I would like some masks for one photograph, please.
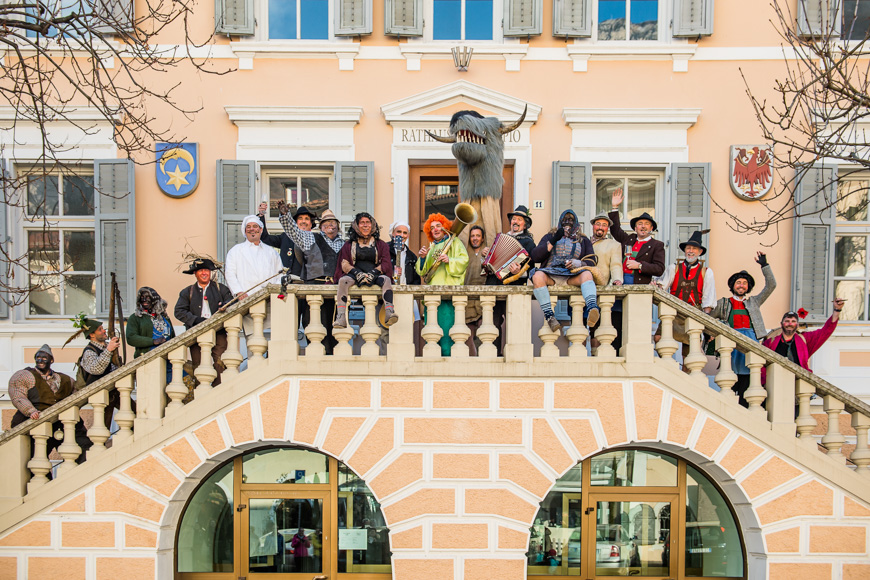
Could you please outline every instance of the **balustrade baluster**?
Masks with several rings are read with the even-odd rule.
[[[702,371],[707,361],[702,345],[702,335],[704,328],[702,323],[692,318],[686,318],[685,326],[689,339],[689,354],[684,358],[683,365],[689,369],[691,378],[707,383],[707,379]]]
[[[370,357],[376,357],[380,355],[380,349],[377,342],[381,335],[381,329],[377,322],[377,317],[376,308],[378,300],[378,296],[374,295],[364,295],[361,297],[364,308],[365,316],[364,324],[360,329],[360,335],[363,339],[364,343],[360,350],[361,356]]]
[[[616,357],[618,354],[612,344],[618,334],[612,323],[612,309],[615,302],[615,296],[611,295],[600,295],[597,299],[601,312],[599,325],[595,332],[595,339],[599,342],[599,346],[593,350],[593,355],[598,358],[609,358]]]
[[[452,301],[455,312],[455,317],[454,324],[449,330],[449,336],[454,342],[451,348],[451,358],[469,358],[469,349],[466,342],[471,335],[470,330],[466,324],[465,320],[468,298],[467,296],[454,296]]]
[[[441,296],[438,294],[425,294],[423,300],[426,311],[426,323],[422,330],[421,335],[426,342],[423,348],[423,358],[440,358],[441,354],[441,348],[438,342],[443,337],[443,330],[438,326],[437,319],[437,311],[441,301]]]
[[[238,369],[244,359],[240,349],[240,333],[243,327],[242,316],[240,313],[225,320],[224,327],[227,333],[227,349],[221,357],[221,359],[226,366],[222,374],[222,383],[229,379],[238,375],[239,371]]]
[[[201,334],[196,338],[201,351],[200,365],[194,369],[194,374],[199,383],[195,390],[195,395],[199,396],[203,395],[212,389],[212,383],[217,375],[216,371],[213,367],[213,363],[211,351],[215,344],[216,333],[212,329]]]
[[[824,410],[828,417],[828,425],[827,432],[822,438],[821,443],[827,450],[827,456],[839,459],[844,457],[840,450],[845,442],[845,438],[840,431],[839,418],[840,413],[844,411],[845,407],[845,403],[830,395],[823,396],[824,406]]]
[[[478,352],[478,359],[491,360],[497,358],[497,348],[492,342],[500,337],[497,327],[493,323],[493,313],[496,302],[496,296],[481,296],[480,300],[482,311],[482,322],[476,333],[481,342]]]
[[[168,359],[172,366],[172,379],[170,383],[166,385],[165,392],[170,401],[164,412],[168,415],[183,407],[182,401],[189,393],[187,386],[183,383],[183,366],[187,359],[187,348],[183,346],[175,349],[169,353]]]
[[[133,374],[129,374],[118,379],[115,386],[120,395],[120,407],[114,418],[119,427],[119,431],[114,435],[115,443],[120,442],[132,437],[132,427],[134,422],[135,416],[132,410],[131,400],[131,394],[133,390]]]
[[[746,353],[746,364],[750,371],[750,379],[749,386],[744,396],[749,405],[749,411],[761,414],[765,414],[765,410],[761,407],[762,402],[767,398],[767,392],[761,383],[761,369],[765,362],[761,356],[751,351]]]
[[[80,418],[79,407],[74,406],[60,413],[59,418],[63,425],[63,441],[57,449],[59,454],[64,460],[58,467],[57,473],[59,478],[75,468],[76,464],[75,462],[83,451],[76,441],[76,425]]]
[[[588,353],[586,342],[589,333],[583,322],[583,316],[585,305],[585,300],[581,294],[575,294],[570,296],[569,302],[572,309],[572,319],[570,327],[566,331],[565,336],[570,342],[569,351],[569,357],[574,358],[586,358]]]
[[[676,314],[676,309],[670,305],[663,302],[659,304],[659,316],[662,326],[662,334],[655,348],[661,359],[677,365],[677,361],[674,357],[675,352],[679,349],[680,345],[673,337],[673,324]]]
[[[850,455],[850,459],[856,466],[856,472],[866,477],[870,477],[870,448],[868,445],[868,430],[870,430],[870,417],[862,413],[857,412],[853,412],[851,416],[851,424],[856,432],[856,446]]]
[[[346,328],[333,328],[333,336],[336,340],[337,344],[334,348],[333,352],[335,356],[349,357],[353,356],[353,349],[352,342],[354,338],[355,332],[350,320],[351,316],[351,312],[350,308],[353,301],[349,299],[348,305],[346,309]]]
[[[29,434],[33,439],[34,445],[33,456],[27,463],[27,468],[31,471],[33,475],[27,485],[27,493],[31,493],[49,481],[47,476],[51,469],[51,463],[48,458],[47,449],[47,443],[49,438],[53,436],[51,422],[44,422],[32,429]],[[8,446],[11,442],[6,443]]]
[[[720,393],[729,401],[735,403],[739,402],[736,393],[731,389],[737,380],[737,376],[733,371],[731,365],[731,355],[737,343],[723,335],[719,335],[715,340],[715,346],[716,350],[719,354],[720,368],[716,375],[715,380],[716,384],[721,388]]]
[[[817,440],[811,435],[817,426],[817,420],[812,416],[811,409],[811,399],[813,394],[815,394],[815,388],[810,382],[798,378],[796,386],[796,394],[798,401],[798,407],[799,411],[796,420],[796,428],[800,442],[805,444],[811,449],[815,450],[817,447]]]
[[[323,303],[323,297],[318,294],[309,294],[304,297],[308,304],[310,313],[308,325],[304,330],[309,343],[306,349],[305,354],[306,358],[321,358],[325,356],[325,348],[321,341],[326,337],[326,330],[321,321],[321,311]],[[333,331],[335,337],[338,338],[335,334],[338,328]]]
[[[247,341],[247,347],[250,353],[248,364],[250,368],[256,368],[265,363],[264,356],[268,347],[268,343],[265,337],[264,331],[267,308],[267,300],[262,300],[251,306],[249,313],[253,320],[253,331],[251,336]],[[205,353],[203,353],[203,361],[205,361]]]
[[[104,420],[106,407],[108,404],[108,391],[102,390],[88,397],[88,401],[91,405],[93,409],[93,421],[92,425],[87,432],[89,439],[93,442],[93,446],[87,451],[88,457],[95,455],[105,450],[105,442],[111,436],[110,431],[106,428]]]
[[[561,331],[553,332],[545,320],[538,332],[539,337],[543,343],[541,347],[540,354],[541,359],[557,360],[559,357],[559,350],[555,343],[561,335]],[[551,296],[552,309],[555,310],[559,298],[555,296]]]

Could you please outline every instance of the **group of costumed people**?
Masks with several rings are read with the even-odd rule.
[[[664,243],[652,237],[658,226],[652,216],[645,212],[630,219],[631,234],[622,229],[618,213],[624,199],[621,188],[613,191],[613,211],[593,217],[589,237],[571,209],[562,212],[557,225],[536,244],[530,232],[532,217],[522,204],[510,213],[506,235],[515,239],[537,267],[527,271],[518,260],[507,267],[508,279],[480,268],[491,249],[485,246],[487,234],[480,225],[471,225],[467,243],[450,233],[454,222],[438,212],[430,215],[423,226],[428,243],[415,254],[409,247],[410,225],[395,221],[389,228],[390,244],[380,238],[380,227],[372,215],[363,211],[354,218],[347,241],[341,238],[337,216],[327,209],[318,217],[302,206],[291,217],[288,206],[279,202],[279,220],[284,231],[278,236],[267,233],[264,203],[257,215],[245,217],[241,227],[246,239],[229,250],[224,267],[225,285],[212,279],[219,265],[209,258],[194,258],[184,273],[195,276],[195,282],[181,290],[172,313],[189,330],[270,283],[338,284],[335,299],[325,299],[320,317],[327,334],[322,344],[329,355],[336,343],[331,330],[348,326],[349,288],[376,286],[382,291],[385,327],[399,320],[393,305],[393,284],[438,286],[530,284],[550,331],[559,332],[561,327],[552,306],[549,287],[559,284],[579,287],[585,302],[584,316],[594,348],[600,316],[596,286],[651,283],[724,323],[750,340],[757,341],[808,371],[810,358],[835,330],[845,301],[835,298],[832,315],[819,330],[800,332],[801,311],[784,313],[778,329],[768,333],[760,309],[777,285],[764,252],[755,255],[766,284],[760,293],[751,296],[756,279],[744,269],[728,278],[729,297],[716,298],[714,273],[701,259],[707,250],[702,241],[703,231],[697,231],[678,246],[685,256],[666,267]],[[13,373],[7,388],[16,411],[11,426],[39,417],[41,412],[74,392],[120,368],[120,337],[110,335],[99,320],[80,316],[76,320],[77,332],[68,341],[83,335],[88,341],[79,359],[76,379],[52,370],[54,359],[51,348],[44,344],[34,355],[35,366]],[[137,358],[176,336],[165,301],[152,287],[139,288],[134,312],[127,320],[125,337]],[[444,331],[439,342],[442,355],[449,356],[453,343],[448,332],[455,322],[455,309],[448,297],[437,308],[437,325]],[[750,374],[743,352],[733,349],[731,365],[738,378],[733,389],[745,407]],[[211,354],[216,386],[225,367],[220,356],[227,350],[227,331],[218,328]],[[465,320],[472,332],[467,344],[474,355],[474,331],[480,326],[480,303],[473,299],[468,304]],[[498,301],[493,311],[493,323],[502,329],[496,347],[500,355],[504,346],[505,302]],[[107,431],[120,404],[120,394],[110,389],[103,420]],[[612,322],[617,334],[611,345],[619,351],[622,311],[619,299],[612,308]],[[673,338],[682,343],[687,355],[689,338],[682,319],[674,319]],[[92,445],[81,419],[75,427],[75,439],[84,452]],[[201,348],[195,344],[190,347],[191,360],[184,367],[187,376],[201,365]],[[310,311],[305,298],[298,300],[302,327],[309,325]],[[417,342],[424,318],[416,301],[414,311]],[[242,319],[246,338],[251,336],[254,322],[247,313]],[[49,453],[59,445],[57,438],[48,438]],[[270,329],[271,317],[268,304],[264,330]],[[662,335],[661,325],[652,336],[658,342]],[[52,430],[63,430],[61,421],[54,421]],[[172,368],[167,368],[167,382],[172,380]]]

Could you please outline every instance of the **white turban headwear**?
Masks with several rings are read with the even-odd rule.
[[[394,231],[396,227],[401,226],[405,226],[410,232],[410,225],[406,222],[399,220],[392,223],[391,224],[388,231],[390,236],[394,236]]]
[[[249,215],[243,219],[241,227],[242,234],[244,235],[246,230],[246,226],[250,223],[254,223],[262,229],[262,223],[257,215]]]

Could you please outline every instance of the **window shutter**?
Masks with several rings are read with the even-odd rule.
[[[255,31],[254,10],[254,0],[215,0],[215,16],[216,32],[229,35],[253,35]]]
[[[591,164],[582,162],[572,162],[554,161],[553,166],[553,208],[552,223],[557,225],[560,214],[569,208],[575,212],[584,233],[589,233],[590,227],[587,223],[587,208],[591,193]]]
[[[7,206],[5,192],[5,180],[7,176],[6,169],[6,160],[0,157],[0,176],[4,181],[4,196],[3,203],[0,203],[0,247],[2,247],[2,252],[0,252],[0,318],[7,318],[10,310],[8,304],[9,298],[9,293],[6,287],[9,283],[9,275],[12,265],[7,256],[10,249],[7,218]]]
[[[674,0],[673,37],[695,37],[705,35],[711,35],[713,31],[713,15],[714,11],[713,0]]]
[[[385,35],[410,36],[423,36],[423,0],[385,0]]]
[[[833,288],[834,236],[837,187],[836,181],[837,165],[826,165],[808,167],[795,189],[796,213],[804,215],[795,219],[793,234],[793,261],[792,310],[805,309],[809,312],[807,322],[824,322],[828,315]]]
[[[335,25],[334,36],[350,36],[367,35],[372,33],[372,0],[335,0],[334,13],[335,11]]]
[[[373,162],[337,162],[335,167],[336,181],[336,189],[338,197],[338,207],[337,216],[342,223],[352,221],[356,214],[360,212],[373,213]]]
[[[663,212],[657,221],[660,229],[657,237],[667,243],[668,263],[675,262],[679,255],[679,244],[688,240],[695,230],[709,229],[709,197],[708,193],[711,183],[711,163],[676,163],[671,165],[671,211],[669,216]],[[670,225],[671,231],[667,231]]]
[[[839,36],[841,25],[840,21],[842,0],[798,0],[797,21],[797,31],[800,36]]]
[[[244,241],[245,237],[241,230],[242,221],[246,216],[254,214],[255,205],[256,165],[254,161],[218,160],[217,165],[217,259],[223,261],[228,251],[235,245]]]
[[[503,35],[506,37],[518,36],[541,35],[542,31],[543,9],[543,0],[506,0],[504,8],[504,28]]]
[[[97,15],[92,27],[94,31],[107,35],[116,34],[120,32],[132,32],[134,19],[134,9],[133,0],[87,0],[93,5],[94,13]]]
[[[554,0],[553,19],[553,35],[569,37],[590,37],[592,33],[592,0]]]
[[[95,188],[95,206],[97,279],[97,314],[103,316],[108,315],[111,295],[111,273],[115,272],[125,313],[131,312],[135,301],[136,288],[135,255],[135,227],[134,170],[135,166],[131,160],[118,159],[94,160]]]

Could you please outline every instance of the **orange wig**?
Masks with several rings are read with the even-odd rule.
[[[431,232],[431,226],[433,222],[440,222],[445,231],[450,230],[453,224],[451,220],[447,219],[443,214],[437,213],[433,213],[428,218],[424,224],[424,232],[430,244],[434,242],[434,238]]]

